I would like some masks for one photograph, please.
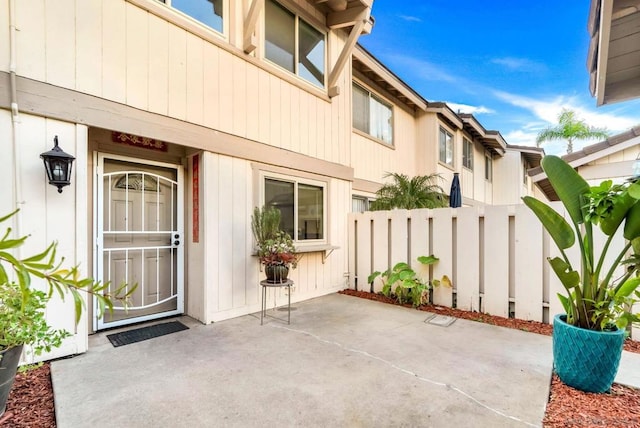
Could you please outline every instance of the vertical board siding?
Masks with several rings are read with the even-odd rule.
[[[514,274],[516,291],[515,292],[515,318],[538,321],[543,321],[543,311],[542,307],[543,297],[543,288],[539,285],[543,284],[543,263],[547,262],[541,257],[532,257],[532,254],[543,255],[543,227],[529,208],[524,205],[517,205],[515,219],[515,249]]]
[[[7,72],[9,72],[9,62],[5,59],[10,58],[10,33],[8,0],[0,0],[0,58],[4,58],[5,60],[0,62],[0,70]]]
[[[371,225],[372,217],[371,213],[363,213],[355,215],[356,223],[356,231],[359,243],[363,243],[363,245],[358,247],[358,251],[356,261],[356,274],[357,282],[356,286],[358,290],[368,290],[367,277],[373,272],[371,264],[371,256],[373,249],[371,245],[372,238],[371,233]]]
[[[204,104],[203,100],[204,86],[204,52],[202,39],[189,34],[187,38],[186,51],[187,64],[186,73],[186,120],[193,123],[203,123],[204,119]]]
[[[416,258],[430,255],[429,240],[429,218],[431,215],[431,211],[427,209],[420,209],[411,211],[410,222],[409,237],[410,243],[409,252],[410,264],[412,268],[419,274],[422,279],[429,279],[429,268],[422,265]]]
[[[104,0],[102,3],[102,52],[101,58],[102,70],[102,97],[108,99],[118,102],[126,103],[126,29],[125,6],[125,2]]]
[[[507,206],[486,206],[484,220],[484,244],[483,249],[485,256],[483,309],[485,313],[506,317],[510,314],[508,305],[509,293],[509,219]]]
[[[169,61],[169,52],[168,48],[169,38],[169,26],[165,21],[151,15],[148,24],[149,29],[148,46],[149,63],[148,72],[148,80],[146,83],[148,87],[148,110],[152,112],[167,115],[168,113]]]
[[[408,222],[409,214],[408,210],[399,209],[391,211],[390,219],[390,240],[389,244],[390,258],[390,268],[401,262],[408,263]]]
[[[438,262],[434,264],[433,271],[434,278],[440,279],[444,274],[451,278],[453,273],[453,262],[452,258],[453,250],[453,211],[450,207],[433,210],[432,247],[433,255],[439,258]],[[442,286],[433,288],[433,302],[437,305],[443,305],[449,307],[453,306],[453,295],[452,288]]]
[[[385,211],[373,212],[373,238],[372,253],[373,265],[371,270],[374,271],[385,272],[389,267],[389,252],[390,248],[389,235],[389,212]],[[382,279],[379,277],[374,280],[373,286],[374,292],[380,292],[383,286]],[[369,291],[362,282],[363,286],[359,289],[366,291]]]
[[[203,197],[201,201],[201,242],[204,247],[202,268],[192,266],[198,279],[203,271],[200,284],[189,280],[189,299],[203,297],[206,303],[204,321],[208,323],[259,311],[261,296],[260,280],[265,277],[258,260],[253,254],[254,244],[250,221],[255,199],[254,171],[250,162],[240,159],[204,152],[202,156],[201,172],[203,179],[200,184]],[[296,283],[291,292],[292,302],[320,296],[346,288],[345,272],[348,268],[347,255],[347,227],[343,214],[350,206],[350,183],[332,178],[328,185],[328,207],[327,242],[338,247],[325,260],[323,252],[301,253],[297,268],[290,271],[290,277]],[[266,297],[267,307],[279,306],[286,303],[288,290],[277,288],[268,288]]]
[[[20,202],[19,222],[4,222],[2,228],[12,227],[16,236],[30,236],[16,252],[17,257],[25,258],[41,252],[54,241],[58,242],[57,255],[65,257],[63,267],[79,266],[80,274],[85,277],[91,277],[90,264],[87,258],[88,233],[87,200],[86,190],[87,184],[87,127],[23,113],[12,131],[10,111],[0,110],[0,132],[7,137],[6,156],[13,158],[11,135],[15,136],[18,149],[18,163],[0,174],[4,184],[3,201],[0,205],[0,215],[6,215],[15,208],[14,187],[17,179],[20,183],[21,193],[17,197]],[[29,348],[25,350],[24,364],[87,351],[87,311],[83,311],[81,321],[76,327],[73,299],[62,299],[55,292],[45,311],[47,322],[55,329],[66,329],[72,336],[64,339],[61,346],[48,353],[37,357]],[[47,183],[39,154],[52,148],[55,134],[59,137],[60,143],[66,151],[76,157],[72,179],[73,185],[65,188],[61,195],[57,189]],[[47,290],[46,282],[32,277],[32,286],[37,289]]]
[[[452,278],[453,288],[438,287],[433,290],[433,304],[509,317],[552,323],[554,316],[565,312],[557,297],[558,293],[566,296],[566,291],[547,262],[547,258],[560,257],[560,252],[533,213],[524,205],[497,206],[433,209],[380,211],[348,214],[349,277],[349,288],[367,291],[366,277],[374,271],[385,271],[389,262],[408,261],[403,257],[410,257],[413,268],[422,278],[421,266],[414,260],[421,255],[433,254],[440,259],[433,267],[433,278],[441,278],[444,274]],[[564,251],[575,270],[580,268],[580,252],[577,244]],[[619,232],[610,243],[611,260],[626,244]],[[568,219],[568,215],[560,203],[555,202],[550,205],[561,215]],[[636,326],[632,331],[632,336],[636,341],[640,333]],[[601,238],[596,240],[597,249],[605,244],[605,240]],[[374,285],[374,291],[381,291],[379,280]],[[479,289],[483,281],[485,290]],[[613,276],[620,277],[622,270]],[[509,296],[510,284],[513,296]]]
[[[456,270],[454,273],[453,284],[457,291],[457,307],[464,310],[479,311],[480,285],[480,239],[479,218],[480,216],[478,208],[472,207],[456,210],[456,255],[457,259]]]
[[[338,82],[343,94],[330,100],[325,96],[319,96],[315,87],[298,78],[259,57],[262,67],[254,65],[255,56],[246,56],[233,48],[224,49],[180,26],[182,21],[176,14],[176,22],[159,17],[125,0],[22,0],[17,3],[17,53],[18,75],[89,94],[141,109],[202,125],[227,133],[348,166],[352,157],[350,142],[350,68],[346,67]],[[327,45],[330,57],[337,56],[348,35],[329,31]],[[244,2],[230,6],[238,13],[237,23],[242,24]],[[298,7],[311,9],[316,16],[323,15],[307,2],[299,2]],[[403,165],[411,148],[407,148],[394,164]],[[241,28],[231,30],[235,38],[242,39]],[[7,42],[3,39],[1,49],[8,52]],[[401,135],[411,135],[415,131],[408,129]]]
[[[76,68],[75,72],[76,78],[75,86],[77,90],[83,92],[96,96],[102,96],[102,65],[100,55],[102,51],[102,21],[101,17],[102,5],[102,0],[95,0],[93,1],[82,1],[76,2],[76,11],[77,15],[75,24],[76,28],[75,63]]]
[[[128,3],[126,5],[126,41],[127,45],[126,54],[126,101],[128,105],[145,110],[148,108],[148,101],[149,95],[148,91],[149,65],[150,60],[149,55],[149,35],[148,14],[144,11]]]

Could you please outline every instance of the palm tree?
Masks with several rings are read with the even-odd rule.
[[[573,149],[573,141],[577,139],[579,140],[594,139],[606,139],[608,136],[606,129],[598,128],[589,126],[582,120],[577,118],[573,110],[563,109],[558,118],[558,124],[547,128],[541,131],[538,135],[536,141],[538,148],[542,142],[561,139],[567,140],[567,153],[572,153]]]
[[[448,203],[447,195],[436,181],[443,179],[437,174],[432,174],[424,176],[416,176],[410,179],[407,175],[396,173],[387,173],[384,178],[391,177],[393,182],[384,184],[376,193],[378,198],[372,202],[370,209],[374,211],[379,210],[389,210],[394,208],[409,209],[446,207]]]

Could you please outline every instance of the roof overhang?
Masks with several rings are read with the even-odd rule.
[[[427,101],[418,94],[370,53],[359,44],[353,49],[352,56],[352,66],[369,79],[398,99],[410,107],[425,110],[427,107]]]
[[[438,117],[442,119],[446,122],[451,126],[458,129],[463,129],[463,123],[461,119],[446,103],[442,102],[427,102],[427,107],[424,111],[438,114]]]
[[[535,168],[540,166],[541,159],[544,155],[544,149],[536,147],[530,146],[523,146],[513,145],[507,144],[507,149],[517,151],[521,153],[521,155],[526,161],[531,168]]]
[[[576,168],[634,146],[640,146],[640,125],[627,131],[608,138],[607,140],[585,147],[581,150],[561,157],[565,161],[571,166]],[[532,177],[533,182],[543,191],[549,200],[553,201],[560,200],[552,187],[541,166],[529,170],[528,175]]]
[[[461,113],[457,115],[463,123],[463,129],[472,136],[475,140],[480,142],[487,149],[500,156],[504,156],[507,144],[503,137],[498,131],[486,130],[472,114],[467,114]]]
[[[590,90],[592,95],[596,97],[597,106],[614,103],[634,98],[640,97],[640,0],[591,0],[588,27],[589,34],[591,38],[587,60],[587,68],[590,74]]]

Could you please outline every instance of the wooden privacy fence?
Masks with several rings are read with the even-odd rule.
[[[432,254],[440,259],[432,268],[431,272],[426,270],[421,273],[430,278],[439,278],[447,274],[452,280],[453,288],[437,287],[433,293],[433,304],[534,321],[552,322],[554,315],[564,311],[556,295],[565,291],[548,264],[547,258],[561,255],[533,212],[523,205],[381,211],[349,214],[349,287],[370,292],[371,286],[366,279],[373,271],[383,271],[399,262],[407,262],[418,272],[423,268],[415,258]],[[579,269],[579,250],[577,244],[566,251],[575,269]],[[624,239],[618,235],[612,243],[609,252],[612,257],[624,247]],[[563,206],[556,202],[552,207],[567,218]],[[373,291],[381,291],[382,283],[378,278],[373,285]],[[604,245],[603,238],[597,245]]]

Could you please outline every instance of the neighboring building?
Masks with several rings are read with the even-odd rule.
[[[508,146],[498,132],[485,130],[473,116],[457,114],[442,103],[427,102],[357,44],[359,36],[372,30],[371,0],[320,1],[316,0],[85,0],[0,0],[0,145],[6,165],[1,171],[0,215],[21,208],[14,230],[31,237],[22,254],[37,252],[56,239],[68,265],[80,265],[83,274],[103,281],[139,283],[131,309],[98,320],[90,310],[76,328],[70,302],[52,302],[47,315],[56,326],[76,333],[47,358],[86,352],[90,331],[184,313],[206,324],[260,310],[260,267],[254,251],[249,219],[254,206],[270,205],[280,207],[287,227],[303,257],[291,277],[295,281],[294,302],[345,289],[349,270],[347,214],[355,204],[365,205],[382,183],[386,171],[415,174],[442,173],[446,191],[454,172],[461,172],[464,204],[514,203],[522,192],[519,166],[535,166],[538,151]],[[56,135],[62,149],[76,157],[71,184],[60,193],[46,182],[40,154],[51,149]],[[498,188],[503,181],[518,187],[511,193]],[[270,299],[287,300],[279,292]]]
[[[591,0],[588,29],[591,39],[587,61],[587,65],[590,75],[590,88],[592,95],[596,97],[598,106],[640,97],[640,43],[638,39],[638,28],[640,28],[640,4],[635,0]]]
[[[384,181],[384,175],[388,172],[402,173],[411,176],[438,173],[443,177],[442,186],[448,194],[454,172],[459,173],[464,205],[505,204],[520,203],[520,197],[531,191],[531,185],[525,177],[523,168],[537,166],[543,153],[542,148],[509,146],[498,131],[487,131],[473,115],[453,112],[444,102],[428,102],[362,47],[358,45],[353,52],[353,101],[352,105],[353,133],[351,139],[351,165],[354,171],[353,194],[353,211],[362,211],[367,209],[369,201]]]
[[[592,185],[596,185],[605,180],[611,180],[618,183],[623,182],[632,177],[640,174],[639,166],[640,152],[640,125],[628,131],[608,138],[604,141],[585,147],[581,150],[562,156],[565,161],[577,170],[580,175]],[[551,201],[558,201],[559,199],[542,169],[538,167],[529,171],[532,180],[539,188],[547,199]]]

